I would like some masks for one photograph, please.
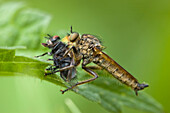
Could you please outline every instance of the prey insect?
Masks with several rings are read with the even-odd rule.
[[[73,53],[73,58],[75,62],[75,66],[77,66],[79,65],[81,60],[82,60],[82,65],[81,63],[82,69],[83,69],[91,75],[93,76],[93,78],[79,82],[74,85],[63,91],[61,92],[63,93],[79,85],[90,82],[98,78],[98,74],[93,71],[93,69],[97,69],[102,68],[109,72],[112,75],[121,82],[129,86],[135,91],[136,95],[138,95],[138,91],[143,89],[149,86],[149,85],[142,83],[141,85],[135,77],[134,77],[122,67],[111,58],[105,53],[103,51],[104,47],[101,44],[97,37],[94,36],[89,34],[83,34],[80,39],[80,37],[79,33],[75,32],[72,31],[72,26],[71,29],[71,34],[68,34],[62,41],[67,43],[69,45],[69,49],[67,50],[63,56],[65,56],[69,54],[69,53]],[[98,65],[99,67],[94,67],[87,66],[87,65],[92,62]]]
[[[45,47],[49,47],[47,48],[51,49],[51,52],[45,52],[44,54],[37,56],[34,57],[41,57],[48,54],[48,55],[52,56],[52,59],[47,59],[54,62],[54,65],[50,65],[50,67],[45,70],[47,70],[51,72],[49,73],[45,73],[45,76],[56,73],[56,72],[60,72],[60,75],[63,80],[68,82],[72,80],[74,77],[75,79],[76,73],[76,68],[72,65],[74,65],[74,58],[73,60],[72,55],[71,53],[66,55],[63,57],[64,54],[68,48],[68,47],[69,46],[64,43],[60,41],[60,37],[58,36],[52,36],[48,34],[48,37],[44,37],[48,39],[47,42],[48,43],[43,43],[41,44]]]

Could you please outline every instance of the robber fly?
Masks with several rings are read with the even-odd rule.
[[[80,39],[80,37],[79,33],[75,32],[72,31],[72,26],[71,29],[71,34],[68,34],[62,41],[67,43],[69,46],[69,48],[64,55],[64,56],[71,52],[72,54],[73,52],[73,56],[75,63],[74,67],[79,65],[81,60],[83,61],[81,65],[84,70],[93,76],[93,78],[79,82],[65,90],[62,91],[62,94],[63,93],[77,86],[82,84],[87,83],[94,80],[98,78],[98,74],[93,71],[93,69],[98,69],[102,68],[109,72],[111,74],[117,79],[121,82],[129,86],[135,91],[136,95],[138,95],[138,91],[144,89],[144,88],[150,86],[146,84],[140,84],[135,77],[134,77],[117,63],[105,53],[102,51],[104,48],[101,44],[99,40],[94,36],[89,34],[83,34]],[[98,67],[94,66],[88,66],[86,65],[90,63],[92,62],[98,65]]]
[[[49,73],[45,73],[45,76],[56,73],[56,72],[60,72],[60,75],[63,80],[68,82],[72,80],[74,77],[75,79],[76,73],[76,69],[75,67],[71,67],[74,64],[71,63],[74,63],[74,58],[73,60],[72,55],[71,53],[66,55],[63,57],[64,54],[68,48],[68,47],[69,46],[64,43],[60,41],[60,37],[58,36],[52,36],[48,34],[48,37],[44,37],[48,39],[47,42],[48,43],[43,43],[41,44],[45,47],[49,47],[47,48],[51,49],[51,52],[45,52],[44,54],[37,56],[34,57],[41,57],[48,54],[48,55],[53,56],[53,59],[48,59],[48,61],[53,61],[54,63],[54,65],[50,65],[50,67],[45,70],[48,70],[52,72]],[[67,69],[63,68],[65,67],[69,67],[71,68]],[[64,70],[59,70],[62,69]]]

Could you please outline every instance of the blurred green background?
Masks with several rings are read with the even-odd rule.
[[[170,68],[170,29],[170,0],[141,0],[143,1],[135,0],[109,0],[101,1],[97,0],[93,1],[89,0],[84,1],[76,0],[64,0],[66,1],[52,0],[45,1],[39,0],[21,0],[26,2],[28,7],[34,8],[47,13],[53,17],[48,28],[44,34],[49,33],[55,34],[58,31],[65,30],[69,32],[71,24],[73,27],[73,31],[76,31],[82,34],[84,33],[88,33],[100,36],[104,46],[108,47],[104,50],[115,60],[137,78],[141,82],[149,83],[150,87],[143,91],[147,92],[163,105],[166,113],[170,110],[169,106],[170,102],[169,97],[170,94],[169,89],[169,81],[170,77],[168,72]],[[80,96],[75,94],[71,91],[63,95],[59,91],[63,87],[57,87],[53,84],[33,78],[25,77],[1,77],[0,82],[0,112],[3,113],[71,113],[69,107],[71,106],[67,104],[69,97],[82,113],[108,113],[108,112],[95,103],[89,101]],[[135,110],[127,108],[123,108],[123,112],[126,113],[139,112]],[[8,0],[1,0],[1,4],[10,1]],[[37,53],[33,54],[37,56]]]

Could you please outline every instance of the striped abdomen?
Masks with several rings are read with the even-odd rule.
[[[135,78],[123,68],[111,58],[106,54],[100,51],[98,55],[97,55],[93,61],[95,63],[106,70],[111,74],[117,79],[121,82],[129,86],[133,89],[135,90],[137,96],[137,91],[140,90],[144,89],[144,88],[149,86],[146,84],[140,84],[137,80],[136,78]]]

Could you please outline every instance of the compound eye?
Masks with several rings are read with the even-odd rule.
[[[53,36],[51,40],[51,42],[55,43],[57,41],[61,38],[60,37],[56,35],[57,36]]]
[[[76,41],[76,40],[79,36],[79,34],[75,32],[73,33],[71,33],[69,40],[72,42]]]
[[[54,40],[60,39],[60,37],[56,35],[51,38]]]

